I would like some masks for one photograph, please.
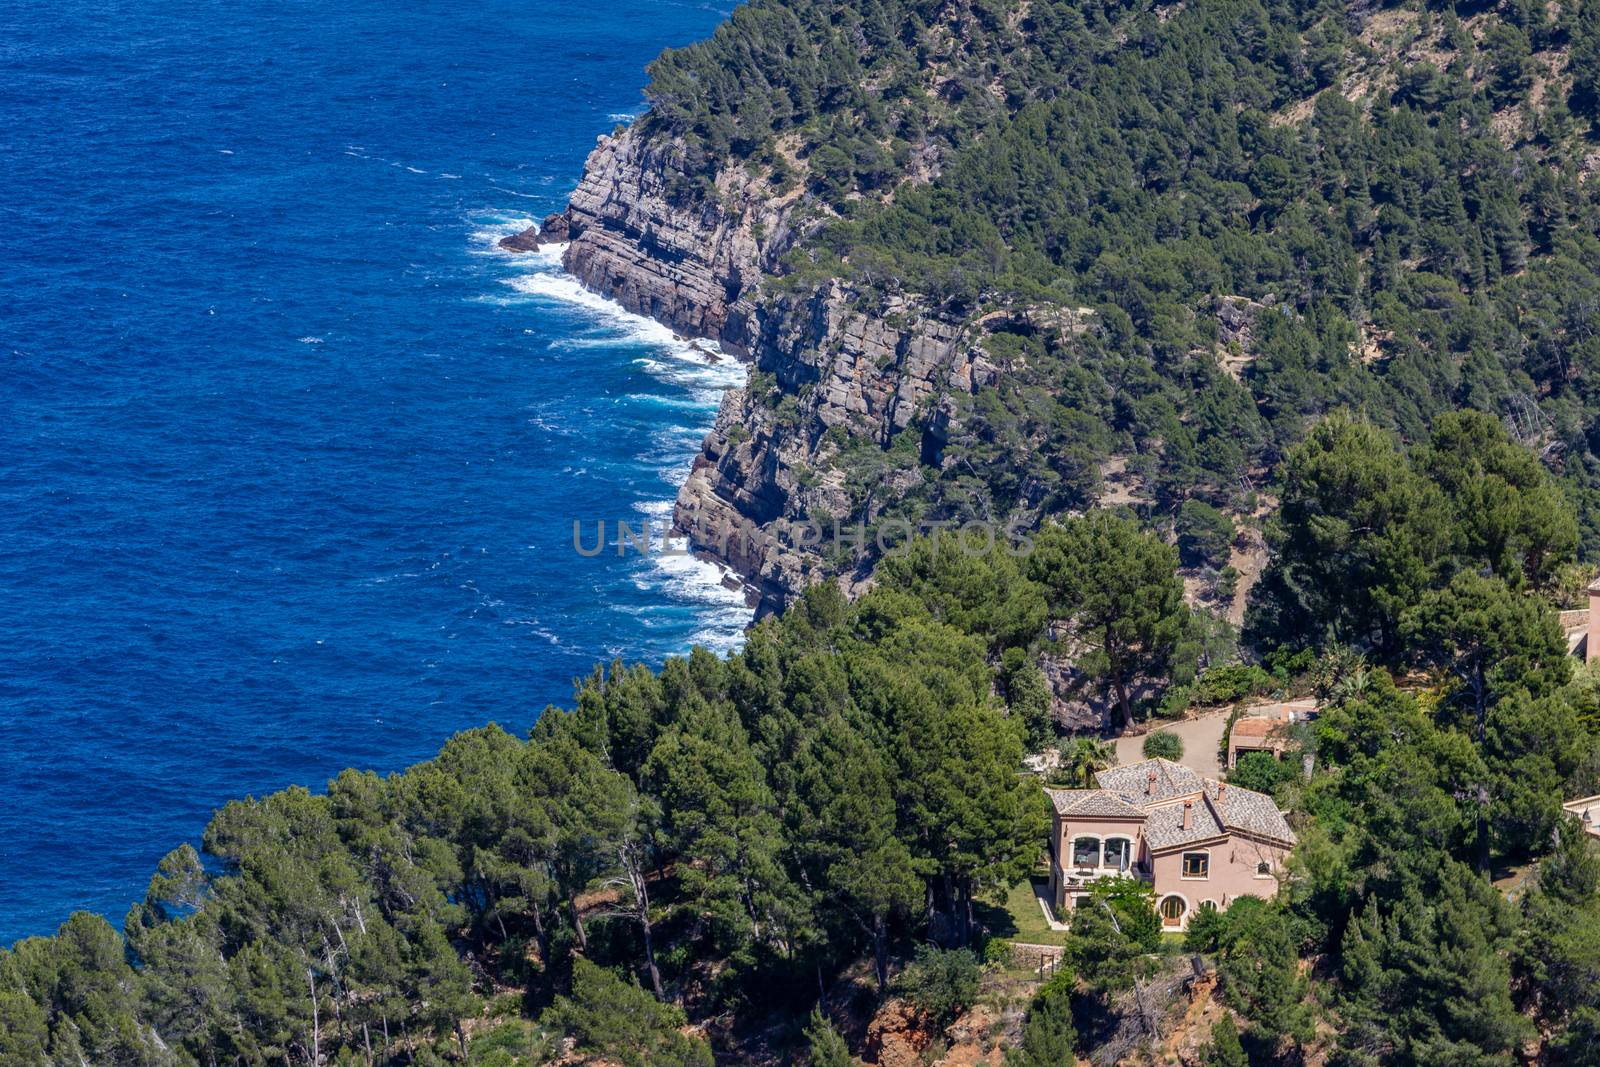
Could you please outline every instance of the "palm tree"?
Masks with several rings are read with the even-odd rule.
[[[1088,737],[1079,737],[1061,741],[1059,748],[1060,755],[1055,777],[1060,783],[1087,788],[1093,788],[1095,773],[1114,766],[1118,763],[1114,745],[1096,738]]]

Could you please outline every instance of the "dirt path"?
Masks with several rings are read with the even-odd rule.
[[[1159,726],[1159,730],[1176,734],[1183,743],[1184,752],[1181,763],[1204,776],[1216,778],[1221,774],[1218,751],[1229,713],[1226,708],[1170,724]],[[1143,759],[1142,746],[1145,735],[1120,738],[1115,742],[1119,764],[1135,763]]]

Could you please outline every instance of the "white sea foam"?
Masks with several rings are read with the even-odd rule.
[[[475,218],[471,222],[476,227],[469,232],[474,246],[471,250],[474,254],[514,257],[518,255],[500,248],[498,242],[503,238],[522,232],[535,224],[534,218],[516,213],[499,213]]]
[[[324,339],[319,336],[306,335],[299,338],[298,341],[303,344],[318,345],[324,343]]]
[[[484,220],[473,236],[481,249],[505,255],[516,271],[503,281],[518,294],[577,310],[594,327],[590,335],[561,339],[555,347],[575,349],[638,345],[652,350],[634,360],[639,367],[671,390],[664,394],[627,394],[627,403],[659,403],[700,415],[705,421],[692,426],[677,422],[658,428],[637,458],[657,468],[666,486],[681,486],[725,390],[745,384],[746,368],[712,341],[683,339],[659,322],[630,312],[617,303],[585,288],[560,266],[566,245],[546,245],[530,253],[509,254],[498,248],[499,239],[532,226],[533,220],[509,214]],[[645,627],[666,625],[665,616],[688,609],[698,624],[690,640],[722,653],[738,647],[753,616],[744,592],[725,567],[692,554],[688,539],[681,536],[670,538],[671,555],[657,551],[636,559],[635,586],[665,599],[659,608],[635,613]],[[660,499],[636,503],[635,510],[649,522],[656,547],[672,525],[674,500]]]
[[[674,600],[694,609],[699,625],[692,641],[722,653],[742,645],[744,629],[754,617],[742,590],[723,583],[729,573],[721,565],[691,555],[652,555],[652,572],[639,587],[658,589]]]

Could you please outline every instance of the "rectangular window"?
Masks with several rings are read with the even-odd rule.
[[[1186,878],[1207,878],[1209,873],[1209,854],[1205,852],[1191,852],[1182,854],[1182,876]]]

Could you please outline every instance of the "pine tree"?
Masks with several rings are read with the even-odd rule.
[[[1130,521],[1103,510],[1044,529],[1036,538],[1029,560],[1030,574],[1048,589],[1052,611],[1060,618],[1072,620],[1077,633],[1089,644],[1090,652],[1079,660],[1080,667],[1103,681],[1116,700],[1126,726],[1134,722],[1130,690],[1141,679],[1169,675],[1189,622],[1174,551]]]
[[[805,1032],[809,1045],[811,1067],[851,1067],[855,1062],[851,1056],[845,1039],[818,1006],[812,1010]]]
[[[1210,1043],[1201,1052],[1203,1067],[1250,1067],[1240,1041],[1238,1029],[1231,1014],[1225,1013],[1212,1027]]]
[[[1070,971],[1060,971],[1043,984],[1033,998],[1024,1021],[1020,1043],[1007,1051],[1005,1062],[1008,1067],[1057,1067],[1075,1062],[1077,1037],[1072,1018],[1072,996],[1074,981]]]

